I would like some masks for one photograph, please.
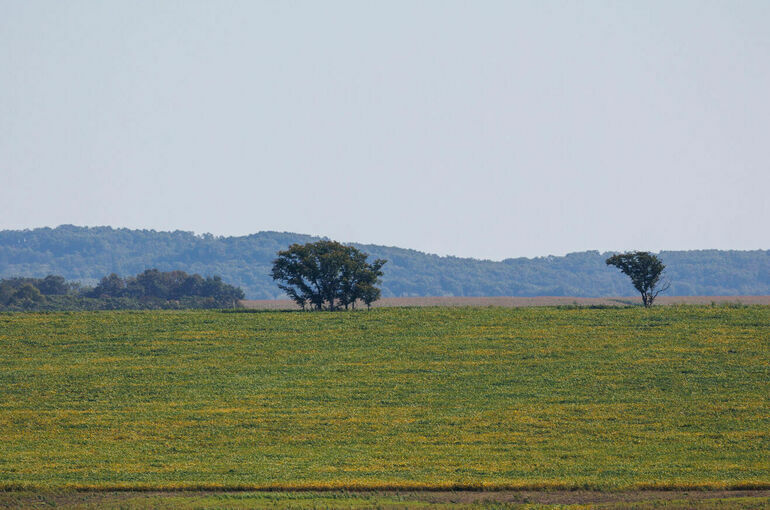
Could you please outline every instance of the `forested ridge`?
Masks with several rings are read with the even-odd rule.
[[[113,273],[123,276],[133,275],[155,267],[163,272],[177,270],[204,275],[220,275],[224,281],[241,287],[249,299],[285,298],[270,276],[272,263],[277,253],[292,244],[318,241],[318,237],[292,233],[262,232],[246,236],[224,237],[180,231],[169,232],[64,225],[56,228],[0,231],[0,278],[17,277],[43,277],[52,274],[94,285],[105,275]],[[407,249],[352,243],[372,257],[388,260],[383,276],[382,293],[384,297],[417,296],[533,296],[542,295],[588,297],[611,296],[633,296],[638,294],[624,275],[604,263],[609,254],[593,251],[574,253],[561,257],[513,258],[498,262],[456,257],[442,257]],[[672,283],[667,295],[770,295],[770,250],[741,251],[697,250],[693,251],[662,251],[658,255],[667,266],[666,275]]]

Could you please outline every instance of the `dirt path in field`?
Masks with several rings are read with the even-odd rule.
[[[637,297],[615,297],[589,298],[554,296],[544,296],[540,297],[425,297],[403,298],[383,298],[374,303],[374,307],[474,306],[479,307],[497,306],[502,307],[560,306],[576,305],[581,306],[618,306],[641,305],[641,299]],[[683,304],[748,304],[770,305],[770,296],[663,296],[656,299],[656,304],[662,305]],[[292,300],[245,300],[241,302],[245,308],[271,310],[299,309]]]
[[[607,492],[585,490],[563,491],[386,491],[346,492],[339,491],[275,493],[263,491],[126,491],[28,492],[0,492],[0,508],[152,508],[197,507],[201,504],[208,508],[263,508],[284,503],[296,508],[315,507],[314,500],[327,508],[329,503],[347,508],[366,508],[367,501],[377,507],[388,508],[410,508],[410,502],[445,508],[494,505],[598,505],[609,508],[623,508],[628,504],[649,504],[654,507],[667,506],[667,502],[679,502],[678,508],[697,508],[701,502],[739,498],[755,498],[752,508],[761,508],[770,505],[770,490],[699,490],[683,491],[647,490]]]

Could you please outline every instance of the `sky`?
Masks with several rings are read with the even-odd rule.
[[[116,1],[0,0],[0,229],[22,229],[65,224],[189,231],[231,236],[270,230],[320,235],[341,241],[398,246],[437,254],[494,259],[555,255],[586,250],[770,249],[770,1],[386,1]]]

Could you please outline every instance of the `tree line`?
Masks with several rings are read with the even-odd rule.
[[[162,271],[180,270],[192,273],[220,275],[224,281],[243,288],[248,299],[285,299],[285,293],[275,285],[271,272],[276,253],[292,245],[319,241],[319,237],[283,232],[262,232],[245,236],[221,237],[181,231],[167,232],[99,227],[62,226],[55,228],[0,231],[0,278],[21,275],[39,277],[54,274],[95,285],[103,276],[114,272],[121,275],[135,275],[152,266]],[[409,249],[372,245],[352,244],[358,249],[369,253],[371,259],[388,259],[380,288],[384,297],[449,296],[564,296],[587,297],[636,295],[637,291],[620,271],[609,271],[604,261],[615,252],[583,251],[562,256],[522,257],[496,261],[432,255]],[[770,250],[737,251],[715,250],[688,251],[663,251],[657,254],[666,264],[671,286],[667,294],[678,296],[703,295],[770,295]]]
[[[84,286],[78,282],[67,281],[63,276],[49,275],[43,278],[15,277],[0,280],[0,310],[64,310],[198,308],[227,308],[238,307],[245,294],[242,289],[226,283],[218,276],[203,277],[198,274],[188,274],[179,270],[163,272],[156,269],[149,269],[137,275],[124,278],[114,273],[103,277],[95,287]]]
[[[102,278],[94,288],[82,287],[77,282],[68,282],[61,276],[49,275],[44,278],[13,278],[0,280],[0,309],[81,309],[85,300],[94,300],[105,308],[165,308],[169,307],[198,308],[233,308],[239,306],[245,294],[241,289],[225,283],[217,276],[205,278],[197,274],[190,275],[180,270],[162,272],[157,269],[149,269],[135,276],[124,278],[114,273]],[[376,259],[370,264],[367,260],[369,255],[354,247],[333,241],[324,240],[313,243],[293,244],[286,250],[279,251],[272,267],[272,276],[280,288],[304,310],[309,306],[316,310],[354,309],[359,301],[368,307],[381,296],[380,284],[386,259]],[[650,307],[659,294],[667,290],[671,285],[663,276],[665,265],[657,256],[648,252],[635,251],[613,255],[605,260],[606,265],[615,266],[631,279],[631,283],[641,295],[645,307]]]

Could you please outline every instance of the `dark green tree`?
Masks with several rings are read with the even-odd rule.
[[[355,248],[333,241],[323,240],[313,243],[301,244],[293,244],[286,250],[278,252],[278,257],[273,261],[272,277],[281,289],[304,310],[308,305],[317,310],[327,309],[333,311],[341,307],[347,308],[354,307],[357,300],[363,300],[368,306],[379,297],[379,288],[376,293],[372,290],[380,283],[381,269],[386,261],[379,258],[369,265],[367,259],[368,255]]]
[[[364,282],[360,282],[358,286],[358,291],[360,298],[366,305],[369,310],[373,302],[377,300],[381,297],[381,290],[377,287],[372,284]]]
[[[89,294],[90,297],[100,298],[101,297],[119,297],[123,295],[126,287],[126,282],[118,275],[112,272],[111,274],[102,278],[99,283]]]
[[[369,308],[373,301],[379,299],[381,292],[376,286],[381,283],[380,277],[384,274],[381,269],[386,261],[379,258],[370,264],[366,262],[368,255],[352,247],[346,246],[347,256],[343,262],[340,288],[338,292],[338,298],[340,305],[347,309],[351,307],[355,309],[356,301],[362,300]]]
[[[28,283],[25,283],[17,289],[11,298],[9,304],[18,306],[22,308],[29,309],[33,308],[37,305],[46,301],[45,297],[41,293],[36,287]]]
[[[62,276],[54,275],[48,275],[43,279],[38,281],[37,287],[43,295],[64,295],[68,294],[70,290],[70,286]]]
[[[16,290],[12,284],[12,283],[6,280],[0,280],[0,307],[5,306],[10,300]]]
[[[203,282],[203,286],[200,295],[213,299],[218,306],[235,308],[239,306],[240,300],[244,299],[245,295],[242,289],[230,285],[223,282],[220,276],[207,277]]]
[[[659,294],[667,290],[670,286],[669,281],[661,280],[665,266],[657,256],[648,252],[636,251],[613,255],[606,260],[606,264],[615,266],[630,278],[633,285],[641,294],[644,306],[649,308]]]

